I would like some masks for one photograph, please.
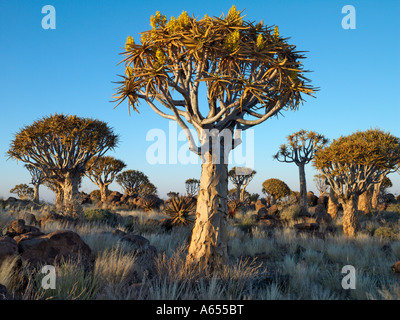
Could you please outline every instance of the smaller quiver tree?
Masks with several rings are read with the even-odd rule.
[[[141,195],[141,190],[144,186],[150,182],[148,177],[143,172],[136,170],[126,170],[116,175],[116,182],[121,186],[127,196],[137,197]]]
[[[262,192],[266,194],[271,196],[271,204],[275,204],[277,200],[279,200],[286,196],[289,196],[291,193],[291,191],[287,184],[279,179],[272,178],[263,182],[262,187]]]
[[[35,203],[39,203],[39,186],[44,182],[45,176],[43,171],[36,167],[30,164],[26,164],[25,167],[29,172],[31,176],[31,184],[32,184],[34,188],[33,201]]]
[[[192,178],[185,180],[185,186],[187,195],[192,197],[197,195],[199,191],[200,185],[200,180]]]
[[[252,180],[254,176],[256,173],[256,171],[250,168],[242,167],[233,167],[228,173],[228,177],[229,179],[236,188],[236,199],[240,200],[242,203],[244,200],[246,188]]]
[[[300,190],[299,202],[301,207],[307,209],[308,205],[307,198],[307,191],[305,171],[305,165],[309,163],[314,157],[315,152],[327,144],[328,140],[322,135],[311,131],[301,130],[292,134],[287,137],[288,143],[280,146],[280,150],[272,157],[281,162],[294,163],[299,167]]]
[[[119,172],[123,170],[127,165],[122,161],[110,156],[104,156],[102,157],[94,157],[87,163],[85,175],[95,184],[100,188],[101,202],[105,202],[107,197],[109,193],[108,187],[114,180]]]
[[[32,199],[34,194],[34,189],[26,184],[20,184],[18,185],[17,185],[9,191],[12,194],[17,194],[18,197],[22,200]]]

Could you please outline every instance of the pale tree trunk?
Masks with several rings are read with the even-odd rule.
[[[101,197],[101,202],[106,202],[106,200],[109,194],[108,187],[108,185],[102,184],[101,184],[99,186]]]
[[[228,182],[228,165],[221,161],[218,163],[212,163],[210,152],[206,155],[210,161],[202,164],[202,170],[200,184],[200,188],[197,201],[196,218],[188,251],[187,262],[197,264],[203,267],[208,266],[213,269],[227,263],[228,259],[227,246],[227,235],[226,222],[228,209],[227,206]]]
[[[240,192],[240,199],[239,197],[240,201],[240,202],[244,202],[245,189],[244,185],[242,189]]]
[[[376,209],[378,205],[378,199],[382,183],[383,183],[383,179],[381,182],[374,184],[372,196],[371,201],[371,207],[374,209]]]
[[[33,187],[34,185],[34,190],[33,201],[34,203],[39,204],[39,184],[34,184]]]
[[[78,187],[79,189],[80,173],[73,173],[67,172],[64,183],[64,214],[76,218],[83,216],[83,210],[81,204],[81,200],[79,196],[79,192]]]
[[[370,198],[367,190],[359,196],[358,203],[358,211],[359,211],[365,214],[369,214],[371,213],[370,204]]]
[[[357,220],[356,216],[357,206],[358,197],[352,195],[347,199],[342,199],[341,201],[343,208],[343,230],[345,235],[349,237],[354,237],[357,229]]]
[[[306,182],[305,173],[305,166],[303,163],[299,163],[298,165],[299,169],[300,189],[299,201],[300,207],[307,209],[308,209],[307,192]]]
[[[329,194],[328,204],[327,211],[327,212],[331,217],[334,221],[335,220],[337,219],[338,207],[338,201],[336,196],[334,192],[331,187]]]

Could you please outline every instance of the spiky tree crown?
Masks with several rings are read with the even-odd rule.
[[[7,154],[12,158],[16,160],[20,160],[41,169],[48,177],[63,176],[66,171],[75,169],[84,172],[86,163],[94,156],[105,152],[116,147],[118,141],[118,137],[106,123],[95,119],[83,118],[71,115],[55,114],[36,121],[31,125],[26,126],[16,133],[15,137]]]
[[[260,123],[273,115],[277,115],[283,108],[297,109],[303,99],[301,94],[312,95],[316,89],[309,85],[309,80],[305,77],[302,62],[305,57],[294,46],[287,43],[287,38],[280,37],[278,28],[243,20],[242,13],[233,6],[227,16],[215,17],[206,16],[200,19],[188,15],[185,10],[178,18],[171,17],[169,20],[158,11],[151,19],[152,29],[142,33],[141,42],[137,44],[130,35],[125,45],[124,60],[126,70],[115,97],[119,104],[127,98],[131,107],[137,112],[140,99],[147,102],[158,114],[168,119],[175,120],[184,128],[183,120],[193,124],[196,129],[210,127],[214,127],[221,130],[237,123],[249,127]],[[207,116],[200,112],[198,96],[200,83],[205,83],[209,108]],[[156,106],[155,102],[166,108],[164,112]],[[253,119],[244,119],[245,115]],[[256,111],[263,108],[262,112]]]
[[[108,184],[112,182],[118,173],[126,167],[126,164],[122,161],[113,157],[109,156],[98,157],[94,157],[87,163],[85,175],[94,183],[104,183]]]
[[[263,192],[273,196],[277,199],[280,199],[286,196],[290,195],[291,190],[290,189],[285,182],[282,181],[278,179],[272,178],[263,182],[262,186],[263,186],[262,192],[263,190]]]

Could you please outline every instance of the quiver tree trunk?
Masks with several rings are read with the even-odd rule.
[[[33,184],[34,188],[33,202],[37,204],[39,204],[39,185],[41,184]]]
[[[100,184],[99,186],[101,198],[101,202],[105,203],[107,198],[109,194],[108,185],[104,184]]]
[[[341,199],[341,201],[343,208],[343,230],[345,235],[349,237],[354,237],[357,230],[357,219],[356,215],[357,211],[357,207],[358,197],[353,195],[346,199]]]
[[[245,191],[245,187],[243,186],[241,191],[240,192],[240,196],[239,198],[240,202],[244,202]]]
[[[365,214],[370,214],[371,212],[371,203],[368,191],[364,191],[359,197],[358,202],[358,211],[359,211]]]
[[[331,189],[329,193],[329,197],[328,202],[327,212],[331,217],[334,221],[335,220],[337,219],[338,207],[338,200],[333,190]]]
[[[66,175],[63,188],[64,194],[63,192],[64,200],[63,198],[64,204],[64,214],[71,217],[78,218],[83,216],[83,211],[80,198],[79,191],[80,173],[74,173],[68,172]]]
[[[299,169],[300,189],[299,201],[300,207],[307,209],[308,207],[307,194],[307,190],[305,174],[305,166],[303,163],[299,163],[301,164],[298,164]]]
[[[236,188],[236,200],[238,200],[242,201],[241,196],[242,191],[241,190],[240,186],[239,184]]]
[[[203,267],[209,266],[212,270],[216,267],[227,263],[228,259],[227,246],[227,233],[226,226],[227,212],[228,176],[228,166],[222,162],[220,163],[213,163],[210,161],[202,164],[202,170],[200,182],[200,188],[197,201],[196,215],[196,219],[188,251],[187,262],[197,264]]]
[[[371,206],[373,209],[377,209],[378,205],[378,200],[381,187],[383,180],[381,182],[374,184],[371,201]]]

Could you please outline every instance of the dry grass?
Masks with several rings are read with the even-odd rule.
[[[399,221],[390,217],[386,219],[363,221],[361,232],[353,239],[346,238],[341,231],[341,218],[334,222],[338,232],[326,236],[324,240],[311,235],[297,233],[293,227],[299,220],[288,212],[289,219],[283,227],[270,230],[259,225],[251,217],[255,212],[240,213],[233,219],[228,219],[228,245],[230,261],[222,270],[211,272],[185,264],[185,256],[191,233],[190,227],[178,227],[169,232],[162,230],[154,221],[167,217],[160,212],[118,211],[121,216],[134,216],[134,223],[130,226],[83,222],[77,224],[53,222],[47,224],[41,231],[48,232],[63,229],[76,231],[91,248],[95,259],[93,271],[85,271],[78,263],[66,262],[57,266],[57,290],[46,290],[39,288],[40,273],[29,280],[22,293],[18,285],[19,277],[16,258],[6,260],[0,268],[0,282],[12,292],[18,292],[23,299],[213,299],[221,300],[230,299],[313,299],[322,300],[345,299],[400,299],[400,279],[389,269],[400,257]],[[111,232],[115,228],[144,236],[157,250],[157,256],[152,260],[136,255],[128,244],[121,243]],[[353,265],[356,269],[356,290],[344,290],[340,284],[344,276],[341,272],[344,265]],[[23,215],[24,211],[12,213],[4,208],[0,214],[0,227],[3,231],[13,219]],[[394,237],[389,238],[374,236],[374,231],[380,227],[389,227],[396,232]],[[42,212],[30,212],[39,218]]]

